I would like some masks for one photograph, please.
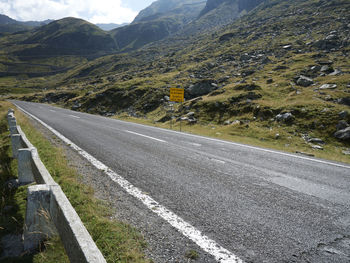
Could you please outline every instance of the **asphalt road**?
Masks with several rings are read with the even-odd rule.
[[[51,106],[18,101],[14,103],[37,117],[102,162],[142,191],[146,193],[163,206],[170,210],[224,248],[246,262],[350,262],[350,165],[295,155],[187,134],[170,131],[57,108]]]

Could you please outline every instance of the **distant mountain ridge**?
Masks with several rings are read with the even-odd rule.
[[[184,6],[187,5],[197,4],[200,3],[204,5],[206,2],[206,0],[159,0],[154,2],[148,7],[143,10],[141,10],[134,20],[133,23],[140,22],[144,20],[146,18],[153,16],[157,14],[163,14]]]
[[[101,29],[95,25],[81,19],[73,18],[66,18],[49,23],[44,26],[37,28],[30,37],[23,41],[23,44],[28,45],[36,45],[34,46],[16,53],[21,56],[34,56],[39,53],[42,56],[46,55],[50,56],[55,55],[90,55],[98,53],[104,54],[117,49],[117,46],[111,35]]]

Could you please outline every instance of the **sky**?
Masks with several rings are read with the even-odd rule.
[[[74,17],[83,19],[93,23],[115,23],[117,24],[128,23],[132,21],[141,9],[142,10],[156,0],[0,0],[0,13],[19,21],[41,21],[49,19],[60,19],[66,17]]]

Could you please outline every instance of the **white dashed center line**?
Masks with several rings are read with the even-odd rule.
[[[80,117],[73,115],[67,115],[74,118],[80,119]]]
[[[159,139],[149,136],[141,134],[127,130],[124,130],[127,132],[131,134],[132,134],[140,136],[154,140],[164,143],[166,143],[166,141]]]

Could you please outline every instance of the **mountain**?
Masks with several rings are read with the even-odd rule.
[[[88,56],[100,53],[101,54],[110,52],[117,49],[117,45],[110,35],[95,25],[80,19],[72,18],[66,18],[49,23],[48,25],[37,28],[30,37],[23,41],[23,44],[28,45],[29,48],[15,53],[20,56],[34,56],[38,55],[42,56],[63,55],[84,55]]]
[[[110,23],[106,24],[96,24],[96,26],[97,26],[103,30],[105,31],[109,31],[114,29],[128,25],[128,23],[118,24],[113,23]]]
[[[220,27],[231,23],[235,21],[256,7],[260,4],[264,2],[264,0],[208,0],[205,7],[201,12],[198,18],[191,24],[187,27],[185,31],[187,34],[191,34],[192,32],[205,31],[209,31],[216,27]]]
[[[14,24],[18,23],[17,21],[5,15],[0,14],[0,24]]]
[[[261,3],[265,1],[263,0],[208,0],[206,4],[206,6],[202,11],[200,15],[201,16],[202,16],[214,9],[215,9],[222,5],[229,6],[236,5],[239,13],[243,11],[249,12],[249,11],[253,9]]]
[[[140,13],[130,25],[112,30],[111,33],[121,50],[133,50],[141,47],[147,44],[161,40],[178,32],[184,28],[187,24],[196,19],[206,4],[201,0],[160,0],[155,2],[149,7],[142,11]]]
[[[141,11],[134,20],[133,23],[137,23],[138,22],[143,21],[148,18],[158,14],[162,14],[167,13],[175,9],[180,8],[186,6],[190,6],[194,4],[201,4],[203,7],[206,2],[205,0],[160,0],[153,2],[150,6]]]
[[[40,26],[45,25],[53,21],[54,20],[36,21],[30,21],[24,22],[15,20],[5,15],[0,14],[0,32],[5,33],[5,32],[10,33],[22,31],[27,30],[29,30],[35,27],[39,27]]]

